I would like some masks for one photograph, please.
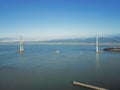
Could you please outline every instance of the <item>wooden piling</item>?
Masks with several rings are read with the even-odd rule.
[[[73,82],[74,85],[83,86],[81,87],[89,88],[95,90],[109,90],[104,88],[93,86],[94,85],[90,85],[82,83],[81,83],[74,81]]]

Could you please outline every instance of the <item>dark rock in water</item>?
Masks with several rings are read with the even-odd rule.
[[[104,49],[103,50],[103,51],[107,51],[116,52],[120,52],[120,48],[106,48]]]

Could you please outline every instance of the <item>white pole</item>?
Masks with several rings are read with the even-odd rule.
[[[98,53],[99,52],[98,47],[98,34],[96,34],[96,53]]]

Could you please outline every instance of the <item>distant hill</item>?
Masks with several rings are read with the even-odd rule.
[[[72,39],[74,38],[70,39],[58,39],[54,40],[42,41],[36,40],[38,41],[32,40],[28,42],[63,42],[76,43],[95,43],[96,42],[96,38],[95,37],[93,38],[76,38]],[[120,36],[113,36],[109,38],[105,37],[99,37],[99,39],[98,39],[100,43],[120,43]],[[17,39],[15,38],[0,38],[0,41],[5,41],[3,40],[7,41],[18,40],[18,37]],[[26,41],[28,40],[23,40]]]
[[[12,38],[6,37],[8,38],[4,37],[6,38],[0,38],[0,40],[18,40],[16,38]]]
[[[77,39],[68,39],[54,40],[50,40],[47,42],[72,42],[70,43],[74,42],[85,43],[95,43],[96,42],[96,38],[81,38],[83,39],[79,38],[75,38]],[[112,38],[99,37],[99,39],[98,39],[100,43],[120,43],[120,37],[110,37]]]

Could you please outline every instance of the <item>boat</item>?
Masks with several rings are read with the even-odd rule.
[[[103,51],[107,51],[114,52],[120,52],[120,47],[116,47],[114,48],[104,48]]]

